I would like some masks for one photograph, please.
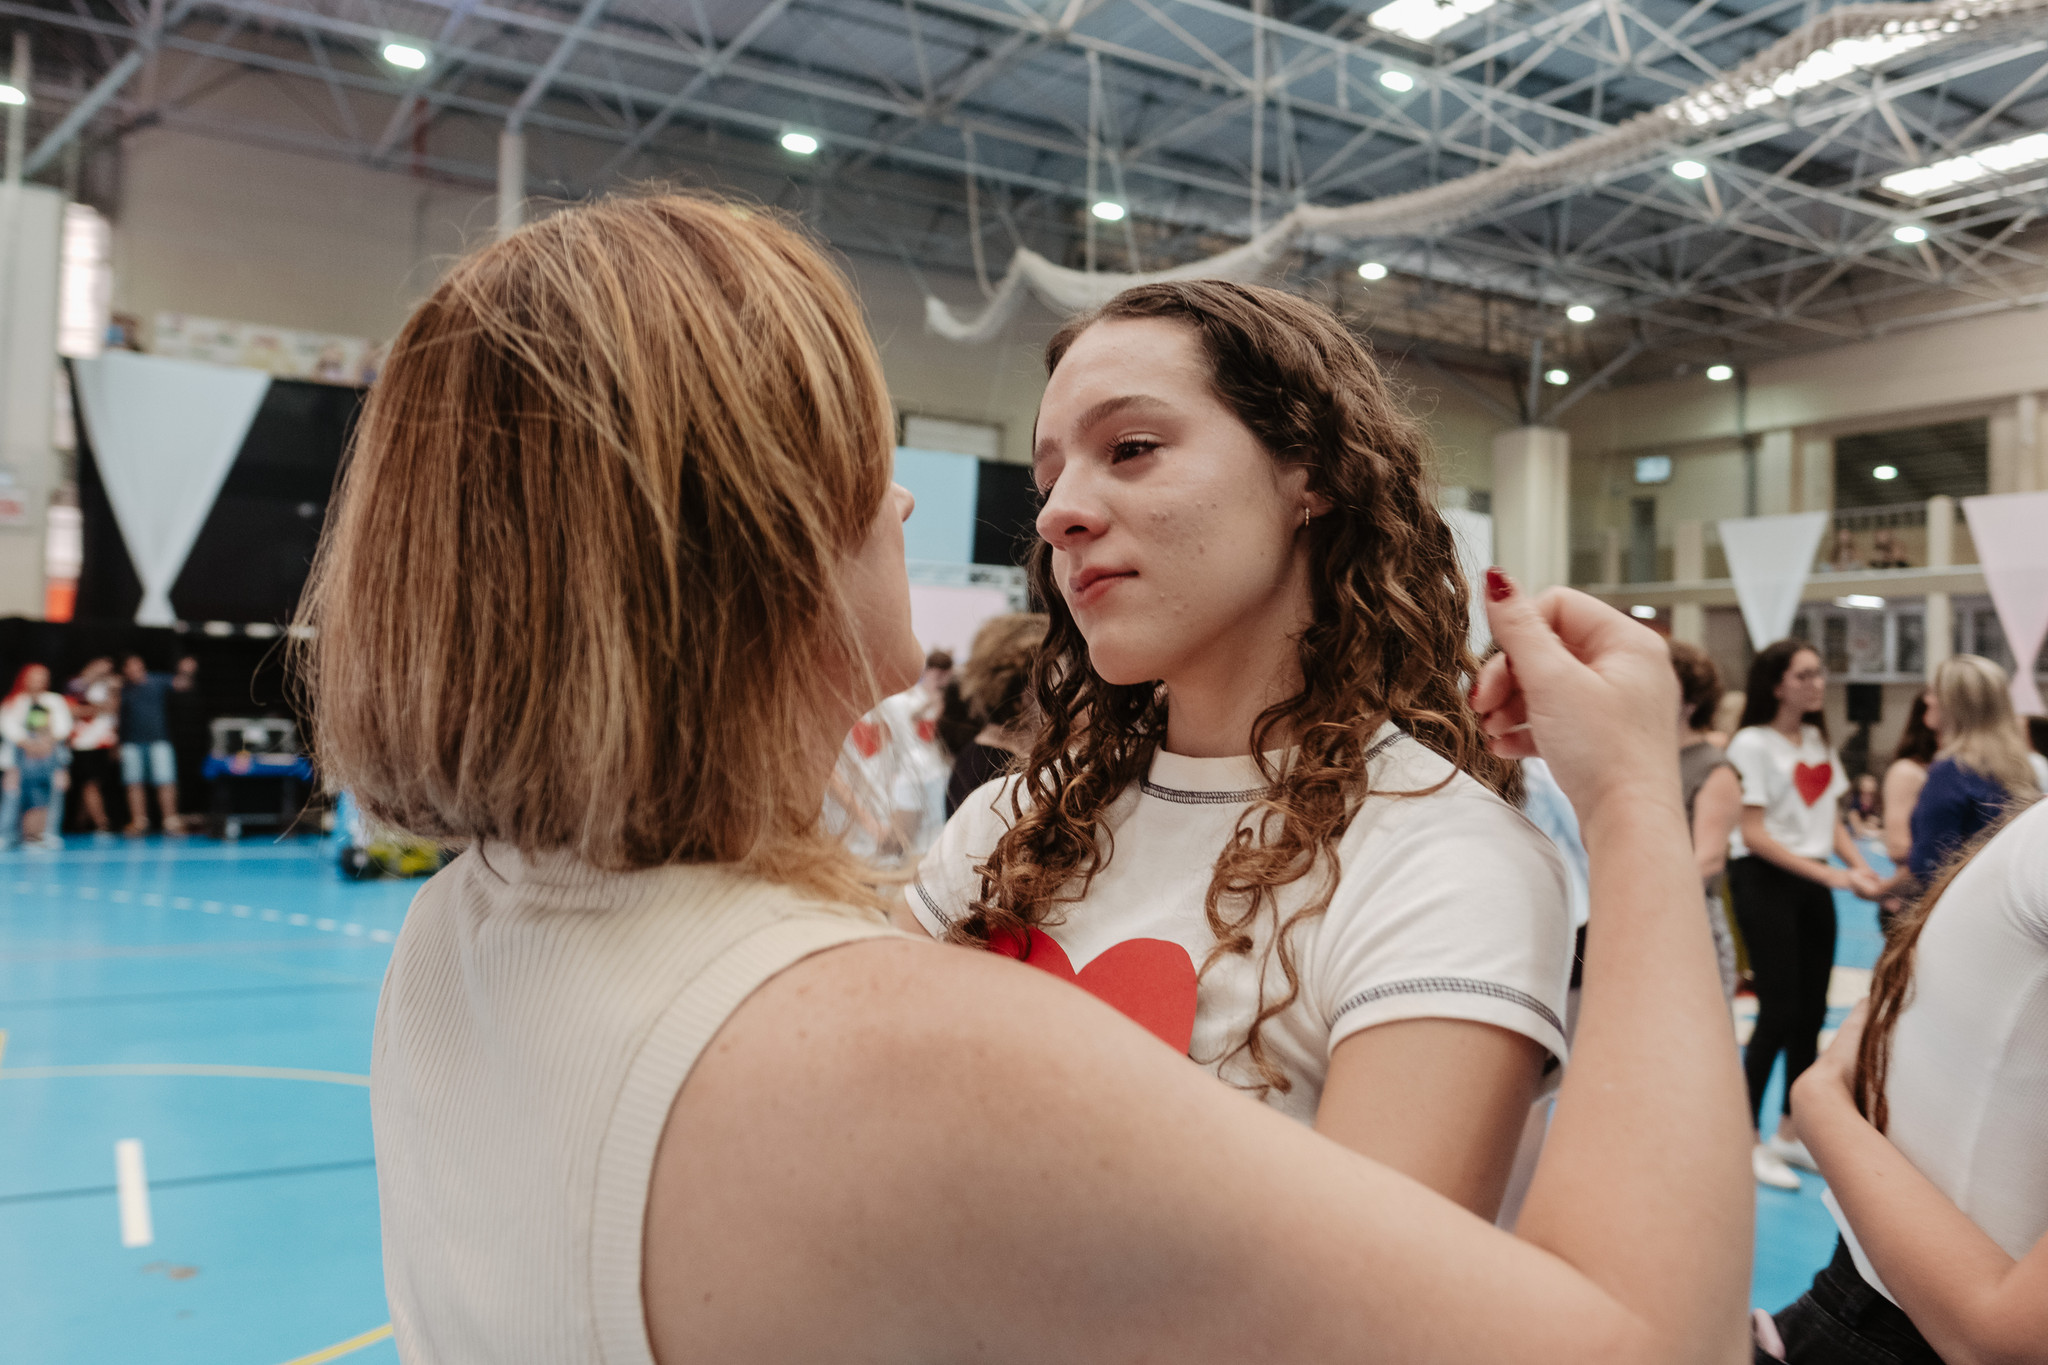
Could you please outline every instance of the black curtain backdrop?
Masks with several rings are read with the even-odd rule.
[[[977,508],[972,552],[975,564],[1022,566],[1036,537],[1034,526],[1040,502],[1029,466],[981,461],[978,473]]]
[[[295,610],[364,391],[358,388],[274,379],[169,597],[181,620],[284,624]],[[78,484],[83,531],[83,560],[74,615],[81,621],[131,622],[143,593],[105,490],[84,424],[79,424]]]

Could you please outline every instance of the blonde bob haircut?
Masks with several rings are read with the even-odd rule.
[[[739,862],[764,875],[858,900],[859,870],[817,832],[822,767],[873,691],[842,586],[842,567],[878,514],[890,480],[892,423],[879,362],[848,284],[799,230],[775,215],[704,196],[611,198],[557,213],[462,261],[407,321],[365,406],[332,518],[303,601],[297,663],[323,773],[379,821],[443,842],[504,841],[527,853],[560,850],[613,871],[687,862]]]
[[[1995,662],[1977,655],[1958,654],[1940,663],[1933,672],[1932,688],[1940,713],[1941,756],[1952,757],[1958,764],[2000,784],[2011,797],[2030,799],[2038,795],[2022,731],[2010,697],[2008,673]]]

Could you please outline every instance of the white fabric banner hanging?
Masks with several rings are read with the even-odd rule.
[[[2014,661],[2011,691],[2016,711],[2026,716],[2048,713],[2034,676],[2034,665],[2048,631],[2048,492],[2025,492],[1964,498],[1961,503],[1993,603]]]
[[[271,376],[262,371],[115,351],[75,362],[80,409],[102,481],[145,593],[135,621],[145,625],[169,625],[176,620],[168,596],[268,390]]]
[[[1724,553],[1752,646],[1759,651],[1789,634],[1823,534],[1831,517],[1826,511],[1721,520],[1718,524]]]

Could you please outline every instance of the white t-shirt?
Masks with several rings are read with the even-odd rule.
[[[1572,954],[1572,929],[1561,862],[1546,837],[1493,793],[1390,724],[1376,737],[1368,762],[1370,792],[1337,845],[1341,878],[1328,911],[1290,936],[1301,987],[1294,1003],[1266,1023],[1261,1040],[1292,1088],[1266,1096],[1275,1107],[1306,1124],[1314,1119],[1332,1051],[1343,1038],[1374,1025],[1409,1018],[1453,1018],[1490,1024],[1530,1037],[1561,1061],[1567,1056],[1562,1026]],[[1114,801],[1105,818],[1113,853],[1081,902],[1065,908],[1063,922],[1036,928],[1029,960],[1092,991],[1234,1085],[1255,1084],[1257,1072],[1238,1048],[1258,1010],[1260,960],[1266,960],[1266,1000],[1278,1000],[1286,990],[1277,954],[1268,955],[1274,916],[1261,917],[1253,954],[1224,957],[1197,979],[1213,941],[1203,907],[1215,861],[1265,786],[1252,758],[1196,759],[1159,752],[1146,778]],[[956,812],[907,894],[914,914],[935,935],[965,915],[981,888],[976,872],[1010,822],[1010,776],[983,786]],[[1316,872],[1277,891],[1282,922],[1322,881]],[[1425,797],[1387,795],[1427,789],[1450,774],[1449,784]]]
[[[1805,725],[1797,745],[1771,726],[1752,726],[1741,729],[1731,738],[1725,754],[1740,778],[1743,805],[1764,808],[1764,830],[1794,855],[1825,861],[1833,850],[1839,798],[1849,787],[1840,761],[1817,726]],[[1736,859],[1749,854],[1738,824],[1730,833],[1729,856]]]
[[[1918,940],[1911,992],[1896,1027],[1887,1079],[1888,1135],[1895,1147],[1990,1238],[2015,1259],[2023,1258],[2048,1231],[2048,801],[2037,801],[1988,843],[1956,877],[1935,905]],[[1830,1193],[1827,1198],[1863,1278],[1889,1297]]]

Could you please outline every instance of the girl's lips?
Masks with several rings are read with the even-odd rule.
[[[1135,570],[1116,573],[1098,574],[1086,577],[1074,591],[1071,600],[1071,605],[1077,608],[1092,605],[1099,600],[1116,585],[1137,577]]]

